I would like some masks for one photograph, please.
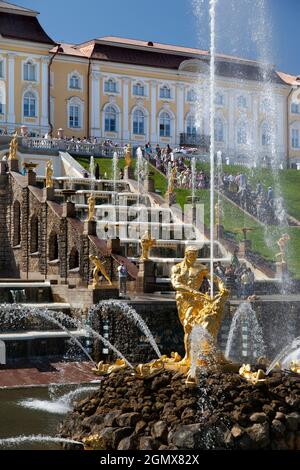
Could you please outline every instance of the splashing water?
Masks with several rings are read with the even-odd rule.
[[[216,356],[217,350],[213,339],[209,332],[200,325],[196,325],[193,329],[191,334],[190,341],[190,347],[191,361],[190,372],[192,377],[195,377],[196,373],[197,365],[199,359],[207,363],[207,369],[211,364],[211,357]],[[208,343],[210,348],[209,355],[204,353],[201,350],[203,343]]]
[[[229,359],[234,358],[234,346],[237,341],[241,341],[243,350],[241,354],[251,360],[255,361],[259,357],[265,355],[265,346],[263,338],[262,329],[257,319],[256,313],[252,308],[250,302],[244,302],[237,309],[232,320],[225,352],[225,356]]]
[[[191,161],[191,169],[192,187],[192,201],[193,205],[195,203],[196,187],[196,160],[194,156]]]
[[[78,444],[83,446],[83,443],[81,442],[70,439],[41,435],[33,435],[25,436],[21,435],[16,437],[0,439],[0,447],[15,447],[21,444],[26,443],[61,443]]]
[[[161,353],[155,340],[151,332],[145,322],[137,312],[132,307],[125,303],[115,300],[106,300],[100,302],[94,306],[89,309],[88,318],[88,323],[92,324],[94,318],[98,313],[102,309],[106,309],[110,307],[114,308],[122,312],[127,318],[131,319],[140,330],[145,334],[158,357],[161,357]]]
[[[83,387],[76,390],[74,390],[60,397],[54,397],[50,400],[46,400],[34,399],[32,398],[19,401],[18,405],[22,407],[32,409],[34,410],[47,412],[53,414],[65,414],[72,410],[72,403],[75,398],[83,394],[84,394],[99,390],[99,387]],[[51,391],[50,394],[51,397]]]
[[[119,178],[118,177],[118,154],[119,153],[115,152],[113,154],[112,166],[113,180],[113,187],[115,193],[116,191],[116,183]]]
[[[293,340],[291,344],[288,345],[284,348],[282,350],[275,358],[271,363],[268,368],[266,372],[267,375],[271,372],[277,363],[281,363],[284,366],[288,366],[291,361],[297,359],[298,353],[300,356],[300,336]],[[290,358],[288,357],[291,356]]]

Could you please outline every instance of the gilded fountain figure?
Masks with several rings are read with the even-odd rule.
[[[9,148],[9,155],[8,160],[17,160],[17,154],[18,146],[17,133],[15,133],[10,143]]]
[[[98,257],[94,255],[90,255],[89,258],[91,262],[92,262],[94,266],[93,271],[93,277],[92,288],[95,289],[100,287],[101,285],[101,275],[105,278],[109,285],[112,285],[112,282],[110,278],[105,269],[104,264]]]
[[[142,237],[140,242],[142,250],[140,260],[143,261],[149,260],[149,253],[151,248],[156,245],[156,240],[152,238],[150,232],[148,231],[146,231],[144,235]]]
[[[49,160],[46,165],[46,188],[52,188],[53,186],[53,164],[51,160]]]
[[[96,202],[94,194],[90,194],[89,198],[88,199],[88,221],[92,221],[94,220],[95,212],[95,208]]]

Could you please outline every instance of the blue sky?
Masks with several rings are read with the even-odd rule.
[[[40,11],[40,22],[51,37],[58,42],[82,42],[90,39],[107,35],[113,35],[202,48],[207,50],[209,34],[207,10],[208,0],[18,0],[14,0],[13,3]],[[217,51],[249,58],[267,57],[269,62],[276,64],[278,70],[300,75],[300,52],[299,48],[300,30],[299,26],[300,12],[300,0],[218,0],[217,15]],[[262,4],[266,4],[264,18],[258,19]],[[201,12],[197,17],[194,13],[196,9],[194,1],[199,3]]]

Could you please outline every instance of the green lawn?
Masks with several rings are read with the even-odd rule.
[[[244,227],[250,227],[254,230],[248,233],[247,238],[252,241],[252,248],[268,260],[275,260],[275,255],[278,251],[277,241],[283,233],[288,233],[292,239],[289,244],[288,257],[288,264],[289,268],[294,274],[296,278],[300,278],[300,229],[293,227],[287,227],[281,228],[274,226],[263,227],[254,220],[228,201],[221,197],[221,201],[223,213],[222,223],[227,234],[234,239],[238,240],[242,238],[242,233],[238,231]],[[300,219],[300,181],[300,171],[292,170],[283,170],[279,172],[279,179],[285,199],[288,211],[292,215]],[[275,187],[271,170],[264,169],[258,170],[251,170],[244,167],[234,166],[226,166],[226,172],[236,174],[243,172],[247,174],[250,182],[255,186],[259,179],[263,185]],[[196,193],[200,200],[204,205],[204,217],[205,225],[209,227],[210,213],[210,196],[208,190],[197,190]],[[154,172],[155,187],[163,196],[167,189],[167,179],[152,166],[150,170]],[[106,172],[108,178],[112,178],[112,160],[107,158],[95,158],[95,162],[99,163],[101,176]],[[176,189],[176,198],[178,203],[183,207],[191,193],[189,189]],[[78,162],[84,167],[88,169],[89,165],[89,159],[84,157],[77,157]],[[202,168],[209,173],[209,166],[206,164],[198,164],[198,168]],[[119,159],[119,169],[124,169],[124,159]],[[215,198],[217,202],[218,195],[216,193]],[[136,162],[133,159],[133,168]]]

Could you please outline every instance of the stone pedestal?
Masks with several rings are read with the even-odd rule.
[[[220,224],[216,224],[214,232],[215,233],[215,237],[220,239],[224,238],[224,226]]]
[[[2,175],[6,175],[6,174],[8,170],[8,165],[7,161],[0,161],[0,174]]]
[[[134,179],[134,172],[132,168],[133,167],[125,167],[124,170],[124,180]]]
[[[176,194],[172,192],[173,193],[169,193],[167,192],[164,198],[164,199],[168,206],[170,206],[176,204]]]
[[[29,170],[26,175],[27,182],[28,186],[36,186],[36,174],[33,170]]]
[[[69,201],[65,202],[64,202],[62,206],[63,207],[62,216],[63,217],[71,217],[71,218],[75,217],[75,205],[73,202]]]
[[[55,192],[54,187],[49,187],[51,188],[43,188],[43,193],[45,202],[46,201],[54,201],[55,197]]]
[[[12,160],[8,160],[8,165],[9,171],[18,172],[19,172],[19,163],[18,159],[14,159]]]
[[[276,278],[283,279],[287,278],[288,272],[287,263],[283,262],[277,262],[275,263],[276,267]]]
[[[144,182],[144,188],[145,192],[155,192],[155,185],[154,180],[150,175],[148,179],[147,177],[146,180]]]
[[[238,254],[243,257],[244,256],[251,250],[251,246],[252,246],[251,240],[241,240],[239,243],[239,250]]]
[[[88,287],[88,291],[90,292],[92,299],[91,297],[92,304],[95,304],[102,300],[113,299],[118,299],[119,297],[119,289],[114,286],[105,285],[103,280],[103,286],[97,288],[93,288],[93,286],[89,285]]]
[[[107,250],[110,255],[112,253],[121,255],[122,253],[122,248],[120,244],[120,240],[119,238],[116,238],[112,239],[108,239],[107,242]]]
[[[85,235],[89,235],[96,236],[97,232],[96,234],[97,222],[94,220],[86,220],[85,222],[84,220],[84,225],[83,234]]]
[[[155,274],[155,263],[150,260],[143,260],[145,261],[140,261],[138,274],[136,282],[136,288],[137,292],[144,293],[153,293],[155,290],[156,277]]]

